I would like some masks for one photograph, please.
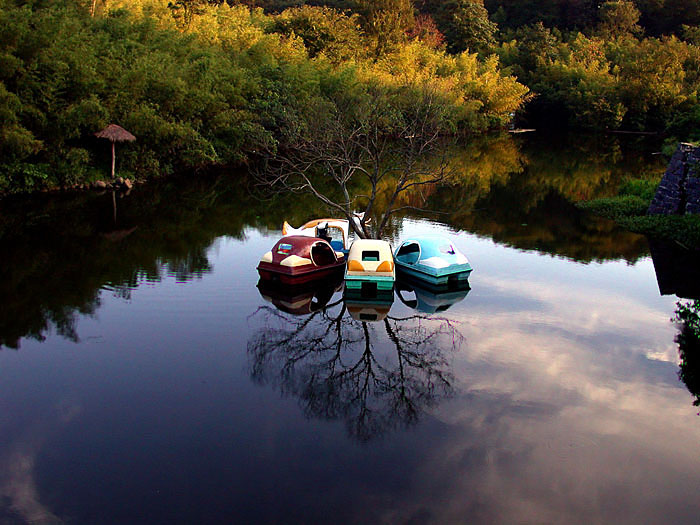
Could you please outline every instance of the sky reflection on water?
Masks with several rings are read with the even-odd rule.
[[[453,394],[422,408],[416,425],[389,427],[369,440],[356,440],[342,416],[327,419],[305,409],[299,392],[253,381],[246,346],[256,327],[249,314],[268,303],[255,290],[257,277],[248,259],[275,240],[250,230],[243,241],[221,238],[208,252],[213,271],[183,285],[174,277],[134,289],[128,301],[103,290],[97,315],[78,320],[79,345],[51,336],[44,344],[25,340],[20,352],[2,351],[0,412],[3,416],[3,494],[23,518],[54,515],[82,522],[157,521],[177,518],[216,521],[232,515],[254,521],[309,521],[335,516],[341,521],[428,522],[693,522],[698,513],[697,489],[700,478],[696,450],[700,429],[688,392],[678,380],[674,326],[669,322],[675,300],[658,294],[651,261],[579,264],[563,259],[514,250],[465,234],[456,235],[456,244],[468,254],[475,268],[470,294],[443,314],[456,322],[464,340],[455,351],[445,351]],[[378,330],[377,359],[387,360],[387,339]],[[395,300],[390,315],[399,317],[415,313]],[[412,231],[437,228],[430,223],[411,223]]]
[[[678,350],[673,341],[675,330],[669,321],[675,298],[659,297],[649,258],[632,265],[616,262],[585,265],[510,250],[465,238],[460,248],[468,248],[475,267],[485,271],[473,274],[473,288],[460,319],[468,325],[468,340],[453,365],[464,395],[439,407],[439,417],[455,431],[455,439],[433,457],[433,472],[454,482],[443,484],[457,506],[440,509],[439,521],[452,521],[469,512],[471,502],[478,501],[483,507],[483,521],[516,522],[691,522],[697,509],[698,461],[691,443],[698,443],[698,422],[677,377]]]
[[[672,323],[677,297],[661,295],[644,239],[574,215],[566,201],[549,210],[550,197],[525,210],[508,210],[509,217],[481,210],[448,226],[428,219],[407,219],[393,225],[393,237],[441,232],[452,237],[474,266],[469,293],[437,315],[417,311],[395,298],[386,317],[364,324],[345,311],[341,291],[320,298],[332,307],[281,311],[257,289],[256,261],[278,238],[279,232],[259,218],[253,206],[232,217],[237,200],[225,198],[220,206],[153,211],[137,196],[121,203],[119,231],[131,231],[124,242],[84,231],[84,216],[45,243],[13,240],[3,287],[13,308],[0,315],[0,523],[54,522],[81,523],[283,522],[388,523],[696,523],[698,514],[700,420],[690,392],[679,379],[678,328]],[[310,338],[303,344],[279,344],[287,330],[307,321]],[[346,344],[336,360],[331,347],[336,326]],[[198,190],[184,190],[191,202],[200,202]]]

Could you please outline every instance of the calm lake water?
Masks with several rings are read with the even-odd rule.
[[[304,295],[257,289],[256,261],[277,241],[283,219],[295,225],[326,212],[312,201],[291,197],[262,203],[248,197],[244,174],[142,186],[126,196],[98,195],[53,195],[1,201],[0,210],[0,523],[637,523],[697,523],[700,512],[700,419],[692,385],[679,380],[679,326],[672,322],[679,297],[695,298],[698,284],[684,275],[685,256],[648,243],[647,239],[576,211],[575,200],[613,194],[624,176],[661,173],[665,165],[653,145],[613,138],[554,140],[533,135],[482,140],[459,149],[454,160],[461,178],[455,187],[430,189],[429,206],[448,213],[401,217],[391,227],[391,241],[426,232],[449,235],[474,265],[470,291],[437,297],[419,289],[400,289],[386,318],[364,323],[350,314],[372,305],[345,304],[337,282]]]

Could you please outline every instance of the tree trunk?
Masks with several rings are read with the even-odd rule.
[[[116,142],[112,141],[112,156],[111,175],[112,179],[114,179],[115,175],[115,143]]]
[[[364,227],[363,221],[364,219],[361,220],[352,213],[346,212],[345,214],[349,222],[350,228],[358,237],[363,239],[368,237]]]

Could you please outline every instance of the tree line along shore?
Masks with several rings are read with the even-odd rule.
[[[136,137],[136,141],[116,150],[118,175],[143,180],[185,171],[194,173],[205,168],[246,164],[287,148],[324,119],[347,113],[359,119],[381,106],[380,131],[390,137],[400,135],[408,114],[413,118],[423,105],[439,106],[441,133],[458,136],[505,128],[514,122],[537,126],[662,133],[674,141],[700,138],[700,5],[690,1],[662,0],[589,2],[585,0],[510,1],[506,0],[405,0],[302,2],[254,1],[231,3],[199,0],[0,0],[0,194],[84,184],[108,176],[111,149],[94,134],[112,122],[121,125]]]

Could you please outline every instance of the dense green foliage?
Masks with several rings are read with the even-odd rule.
[[[167,3],[162,0],[115,0],[96,4],[95,16],[90,16],[91,5],[82,6],[61,0],[38,3],[0,1],[0,151],[0,191],[30,189],[48,185],[71,185],[99,177],[109,161],[109,143],[96,140],[93,134],[111,121],[119,124],[138,137],[135,143],[117,147],[118,172],[144,177],[211,166],[246,162],[263,149],[283,148],[290,131],[318,124],[336,93],[348,93],[360,101],[380,91],[399,110],[416,100],[415,93],[428,89],[436,93],[454,116],[453,131],[470,132],[506,125],[510,113],[521,106],[528,89],[500,72],[496,59],[482,60],[469,53],[453,56],[422,43],[401,38],[406,29],[403,25],[392,33],[382,28],[395,8],[406,12],[406,27],[413,21],[409,1],[370,5],[358,16],[324,8],[291,9],[275,16],[241,5],[217,5],[191,0]]]
[[[638,39],[629,33],[614,37],[589,36],[579,33],[564,36],[539,24],[517,30],[512,39],[502,44],[498,52],[504,64],[512,67],[513,72],[538,95],[529,108],[530,115],[534,121],[551,125],[559,123],[592,129],[616,129],[669,132],[685,140],[700,133],[700,102],[697,97],[700,87],[700,51],[696,46],[673,37]]]
[[[700,406],[700,300],[695,300],[688,302],[677,302],[674,320],[678,324],[679,332],[676,338],[679,348],[680,367],[678,375],[694,397],[693,406]]]
[[[448,0],[438,4],[434,14],[437,25],[445,34],[448,49],[453,52],[459,52],[468,49],[485,52],[495,44],[495,36],[497,29],[497,25],[489,19],[488,13],[482,2],[467,0]]]
[[[486,5],[496,22],[503,27],[512,29],[541,22],[550,27],[557,27],[563,30],[574,30],[587,31],[595,27],[605,15],[607,10],[602,7],[607,3],[632,4],[624,7],[623,11],[629,13],[630,6],[639,11],[639,23],[648,35],[655,36],[681,32],[683,24],[690,25],[700,25],[700,4],[695,0],[638,0],[603,2],[591,0],[486,0]]]
[[[513,120],[537,127],[567,126],[590,129],[663,132],[683,141],[700,137],[700,4],[694,0],[609,0],[600,4],[589,0],[446,0],[329,0],[297,1],[275,0],[79,0],[0,0],[0,193],[79,184],[107,174],[111,147],[93,135],[108,123],[119,123],[138,138],[133,144],[117,145],[118,173],[143,178],[180,171],[249,162],[261,152],[285,147],[286,136],[317,124],[325,111],[339,111],[337,93],[361,102],[381,93],[396,118],[426,90],[435,93],[451,115],[450,132],[469,133],[507,126]],[[388,122],[387,133],[396,125]]]
[[[700,3],[695,0],[609,0],[602,2],[582,0],[414,0],[414,6],[421,15],[413,19],[421,28],[408,33],[439,44],[443,41],[448,52],[475,51],[484,57],[495,53],[534,94],[525,112],[519,112],[518,122],[539,128],[565,126],[595,130],[622,130],[666,133],[680,140],[700,138],[700,103],[698,97],[700,86]],[[333,5],[350,10],[357,8],[358,2],[337,0]],[[423,29],[434,23],[443,39],[433,33],[427,38]],[[263,3],[269,10],[283,4],[271,0]]]
[[[525,111],[519,113],[518,120],[528,126],[545,127],[565,126],[595,130],[614,130],[662,132],[681,140],[700,138],[700,49],[700,3],[695,0],[610,0],[603,2],[588,0],[414,0],[414,6],[420,15],[414,17],[415,27],[407,33],[439,46],[442,42],[449,52],[476,51],[483,57],[496,53],[502,61],[534,94]],[[333,2],[312,1],[299,3],[332,5],[337,8],[359,11],[364,3],[353,0],[337,0]],[[274,11],[290,3],[269,0],[258,4]],[[394,1],[394,12],[405,12],[405,3]]]
[[[644,234],[654,238],[673,240],[685,247],[691,247],[700,246],[700,216],[694,215],[650,215],[646,214],[659,181],[655,179],[631,179],[622,184],[618,196],[614,197],[595,199],[578,203],[579,208],[589,211],[597,215],[612,219],[628,230]]]
[[[0,189],[12,189],[23,185],[31,188],[39,180],[68,185],[83,181],[104,152],[106,159],[110,144],[98,142],[92,135],[110,122],[117,122],[136,135],[138,141],[119,152],[120,168],[139,174],[168,173],[178,169],[239,161],[261,141],[271,140],[255,110],[271,104],[266,90],[278,85],[279,97],[303,96],[303,87],[275,81],[280,71],[303,69],[303,52],[294,49],[294,43],[281,43],[278,38],[266,39],[262,31],[253,27],[250,13],[244,9],[226,10],[217,21],[223,24],[226,17],[237,25],[233,31],[209,37],[219,39],[218,46],[172,28],[160,28],[155,18],[137,18],[117,9],[108,16],[92,18],[74,6],[53,4],[44,8],[4,6],[0,12],[2,72],[3,110],[13,118],[2,129],[2,147],[12,149],[12,157],[4,155],[0,169]],[[272,120],[281,109],[267,109],[266,117]]]

